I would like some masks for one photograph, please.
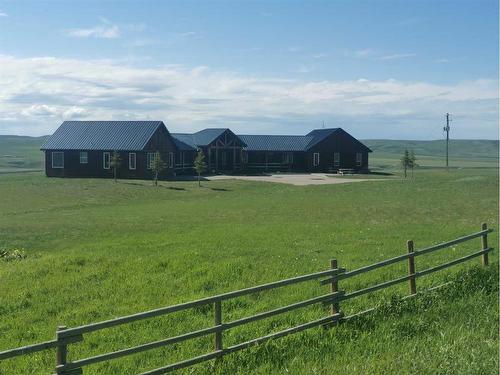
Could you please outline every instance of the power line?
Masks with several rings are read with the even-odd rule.
[[[446,166],[447,170],[449,166],[449,140],[450,124],[451,120],[450,115],[449,113],[446,113],[446,125],[443,129],[446,133]]]

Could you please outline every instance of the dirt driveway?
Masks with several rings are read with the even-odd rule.
[[[346,183],[368,181],[375,181],[379,179],[348,178],[338,177],[334,175],[317,173],[311,174],[277,174],[254,176],[236,176],[222,175],[207,177],[206,180],[215,180],[236,179],[252,181],[259,181],[281,183],[290,184],[299,186],[312,185],[337,184]]]

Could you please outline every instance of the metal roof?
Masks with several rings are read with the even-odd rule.
[[[194,143],[198,146],[207,146],[229,129],[225,128],[208,128],[197,132],[193,134],[193,139]]]
[[[125,150],[136,151],[143,150],[146,145],[156,130],[161,126],[166,127],[162,121],[65,121],[46,142],[42,145],[41,150],[49,150],[53,149],[62,150]]]
[[[308,145],[314,138],[309,136],[287,135],[238,135],[247,145],[246,150],[251,151],[305,151]]]
[[[171,133],[172,136],[179,150],[195,150],[199,147],[207,146],[213,142],[227,131],[233,134],[231,130],[226,128],[207,128],[192,134],[184,133]],[[240,137],[235,135],[238,139]]]
[[[171,135],[177,148],[181,151],[192,150],[196,150],[198,146],[194,143],[193,134],[179,133],[171,133]]]
[[[312,139],[308,145],[307,148],[308,148],[312,147],[326,138],[332,134],[340,129],[341,128],[330,128],[326,129],[317,129],[313,130],[306,135],[312,137]]]

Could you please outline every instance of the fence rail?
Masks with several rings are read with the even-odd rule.
[[[61,326],[56,330],[56,339],[40,343],[0,352],[0,360],[3,360],[44,350],[56,348],[56,373],[62,375],[82,374],[84,367],[90,365],[150,350],[208,335],[214,334],[214,351],[192,358],[143,373],[143,375],[163,374],[175,370],[220,357],[271,340],[321,325],[330,326],[373,311],[373,308],[345,317],[340,308],[341,302],[404,282],[409,282],[410,297],[417,295],[417,278],[433,273],[480,256],[484,266],[488,265],[488,253],[494,249],[488,247],[487,235],[493,230],[487,228],[487,224],[482,224],[481,231],[419,250],[415,250],[413,241],[407,241],[407,253],[402,255],[350,271],[338,267],[337,259],[332,260],[328,270],[290,278],[175,305],[72,328]],[[213,306],[214,320],[213,326],[172,337],[128,348],[71,361],[67,359],[68,345],[84,341],[84,335],[92,332],[201,306],[210,304]],[[321,285],[330,285],[330,293],[319,296],[228,322],[223,322],[223,301],[290,285],[309,281],[319,279]],[[232,328],[319,303],[328,304],[330,308],[329,316],[224,348],[223,333]],[[408,261],[408,274],[401,277],[347,293],[343,290],[339,290],[339,281],[381,268],[402,261]],[[415,270],[415,258],[419,256],[481,237],[481,250],[451,261],[420,271]],[[431,289],[443,287],[444,284]]]

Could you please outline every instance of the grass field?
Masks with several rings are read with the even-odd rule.
[[[451,171],[436,167],[443,166],[442,142],[394,141],[365,141],[375,152],[369,156],[372,170],[396,174],[384,181],[370,181],[353,184],[302,187],[243,181],[209,181],[200,189],[192,182],[164,182],[156,189],[149,182],[82,179],[46,179],[41,173],[25,171],[42,168],[39,147],[44,138],[0,136],[0,251],[20,251],[26,258],[0,262],[0,350],[53,338],[56,325],[74,326],[181,302],[327,268],[330,258],[337,258],[342,266],[351,269],[404,253],[406,240],[412,238],[419,248],[478,230],[483,220],[498,230],[498,141],[452,141]],[[411,374],[498,373],[498,257],[495,252],[487,270],[478,266],[479,260],[417,280],[419,288],[456,280],[451,288],[402,304],[391,298],[407,293],[405,284],[342,305],[347,314],[377,305],[379,312],[330,330],[315,329],[230,356],[216,366],[212,363],[196,366],[185,373],[298,373]],[[213,324],[211,310],[198,309],[87,335],[84,343],[71,346],[70,358],[80,358],[167,337]],[[205,338],[86,368],[85,374],[127,374],[157,367],[212,350],[212,337]],[[224,319],[232,320],[325,293],[328,289],[313,282],[224,303]],[[328,309],[319,305],[231,330],[223,339],[228,345],[324,316]],[[0,363],[0,374],[49,374],[53,369],[54,353],[50,351]],[[405,274],[405,263],[341,282],[341,289],[353,290]],[[479,240],[416,259],[419,270],[479,249]],[[398,159],[405,148],[414,149],[420,165],[413,179],[401,180]],[[496,231],[489,240],[492,246],[499,244]]]
[[[341,266],[351,269],[404,253],[406,240],[414,238],[416,249],[477,231],[483,221],[498,231],[498,171],[493,168],[467,168],[459,169],[418,169],[413,179],[403,180],[397,176],[387,180],[305,187],[243,181],[212,181],[199,188],[193,182],[164,182],[156,189],[149,182],[82,179],[47,179],[40,173],[0,174],[0,250],[23,250],[25,259],[0,262],[0,350],[51,339],[57,325],[76,326],[328,268],[330,258],[337,258]],[[342,305],[346,314],[377,305],[382,307],[375,315],[328,330],[314,329],[229,356],[216,366],[211,362],[193,367],[184,373],[250,374],[288,373],[297,374],[498,374],[498,255],[494,252],[490,267],[482,269],[478,260],[417,280],[419,289],[455,279],[454,286],[424,298],[399,304],[390,298],[408,292],[405,284]],[[197,309],[86,335],[84,343],[71,346],[69,358],[78,358],[168,337],[213,324],[212,311]],[[85,374],[131,374],[167,364],[212,350],[212,336],[85,368]],[[231,320],[328,292],[327,287],[313,282],[224,303],[224,319]],[[224,338],[225,346],[323,316],[328,309],[319,305],[231,330]],[[0,362],[0,374],[49,374],[53,369],[54,351]],[[341,282],[340,289],[353,290],[406,273],[405,263]],[[479,240],[416,259],[417,270],[479,250]],[[490,246],[498,247],[497,231],[490,236]],[[398,158],[387,158],[395,166]]]
[[[370,166],[374,171],[399,169],[399,160],[405,149],[414,150],[418,160],[418,164],[423,168],[432,168],[444,166],[445,145],[443,140],[429,141],[377,140],[364,140],[362,141],[374,151],[370,156]],[[43,170],[43,155],[39,149],[48,136],[36,137],[0,135],[0,173],[20,172],[30,170]],[[467,167],[498,168],[499,156],[499,140],[450,140],[450,166],[455,167]]]

